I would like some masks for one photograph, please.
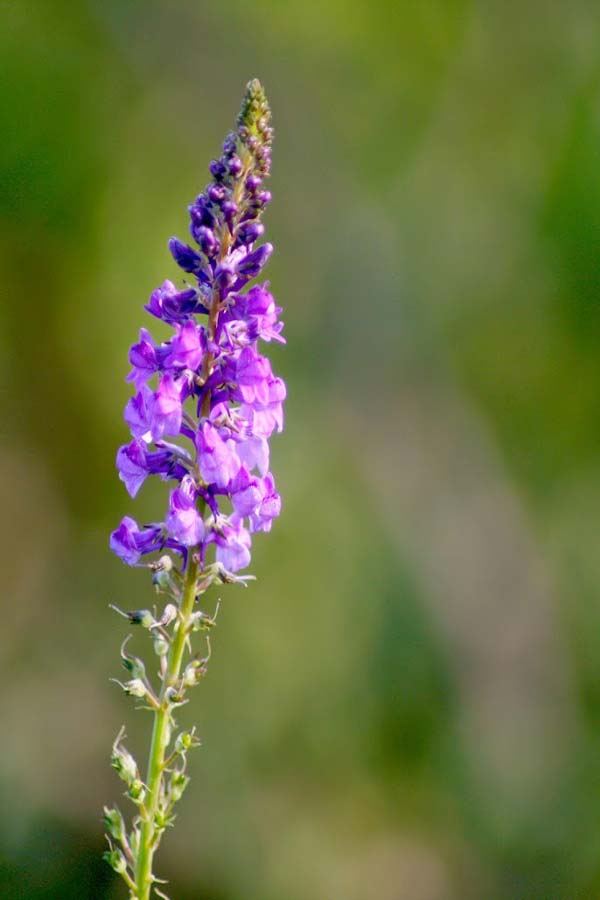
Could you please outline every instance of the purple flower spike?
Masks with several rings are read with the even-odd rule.
[[[158,345],[145,328],[129,353],[132,369],[127,378],[136,388],[125,409],[125,419],[134,439],[117,452],[118,475],[133,498],[149,475],[175,481],[164,523],[141,529],[127,516],[111,537],[111,549],[131,566],[147,555],[167,548],[205,567],[213,560],[233,574],[249,565],[252,533],[269,530],[282,505],[269,468],[269,437],[283,428],[284,382],[273,373],[270,361],[259,352],[259,341],[284,343],[279,307],[266,284],[248,284],[260,274],[274,250],[271,243],[261,243],[264,233],[263,214],[272,197],[263,185],[270,172],[272,133],[269,108],[260,83],[250,82],[235,129],[225,139],[221,156],[209,165],[213,181],[188,207],[192,246],[174,237],[168,242],[172,256],[187,276],[181,288],[167,280],[152,292],[145,310],[171,328],[171,338]]]

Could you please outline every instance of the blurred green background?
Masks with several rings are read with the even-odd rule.
[[[128,625],[107,610],[110,601],[131,609],[149,604],[148,579],[110,556],[107,536],[123,514],[156,519],[165,505],[165,486],[148,484],[133,504],[116,477],[113,456],[127,434],[122,418],[128,346],[150,319],[141,309],[154,286],[178,274],[165,246],[169,235],[186,236],[186,206],[207,181],[207,165],[235,117],[246,80],[260,76],[272,100],[276,137],[268,234],[278,249],[267,274],[285,312],[287,347],[273,349],[274,365],[289,383],[286,433],[274,442],[273,462],[285,510],[272,533],[255,540],[253,587],[225,589],[210,674],[181,717],[198,723],[205,746],[191,760],[193,780],[158,860],[174,900],[588,900],[600,896],[600,17],[595,0],[488,0],[292,0],[218,3],[158,0],[2,0],[0,7],[1,198],[2,556],[0,795],[0,896],[9,900],[119,900],[125,893],[102,862],[101,806],[120,797],[121,786],[108,764],[109,744],[124,721],[134,748],[143,755],[149,723],[107,679],[118,674],[118,648]]]

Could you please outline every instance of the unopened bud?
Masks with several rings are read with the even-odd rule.
[[[190,780],[188,776],[181,772],[174,772],[171,778],[169,787],[171,799],[173,803],[177,802],[181,797]]]
[[[195,729],[180,733],[177,738],[175,744],[175,751],[184,755],[189,749],[201,746],[201,741],[195,733]]]
[[[158,621],[156,622],[156,626],[166,627],[173,622],[176,617],[178,612],[177,608],[174,604],[170,603],[166,605],[162,615]]]
[[[152,613],[149,610],[146,609],[127,612],[131,624],[140,625],[145,628],[149,628],[153,624],[154,620]]]
[[[136,778],[130,785],[128,793],[133,802],[140,804],[144,801],[146,794],[146,790],[144,785],[140,779]]]
[[[152,573],[152,582],[158,592],[165,591],[171,589],[173,585],[171,574],[173,567],[173,562],[170,556],[164,555],[157,561],[151,565]]]
[[[169,648],[169,643],[162,633],[158,632],[154,633],[153,641],[154,645],[154,649],[157,655],[162,657],[168,654]]]
[[[195,229],[194,237],[204,254],[209,258],[211,258],[216,255],[219,249],[219,243],[212,229],[203,225],[201,225]]]
[[[147,692],[147,688],[144,682],[139,678],[137,679],[133,679],[125,683],[124,687],[125,693],[131,696],[142,698],[146,696]]]
[[[172,686],[168,688],[165,692],[165,697],[169,704],[174,705],[180,705],[185,702],[183,691],[179,689]]]
[[[139,851],[140,841],[140,833],[139,828],[134,826],[129,835],[129,843],[133,856],[137,857]]]
[[[129,621],[132,625],[140,625],[145,628],[150,628],[154,622],[154,618],[151,612],[147,609],[141,610],[136,610],[124,612],[112,603],[110,607]]]
[[[187,686],[193,686],[199,683],[199,681],[207,674],[207,668],[205,664],[206,660],[192,660],[185,668],[183,676],[183,683]]]
[[[143,661],[137,657],[128,654],[125,650],[126,645],[131,636],[129,634],[122,645],[120,653],[123,667],[132,675],[134,679],[141,679],[145,678],[145,667]]]
[[[238,262],[237,269],[239,274],[248,278],[252,278],[257,277],[266,264],[273,251],[273,246],[269,243],[265,243],[251,253],[248,254]]]
[[[216,624],[215,618],[201,611],[200,611],[193,614],[191,618],[192,626],[192,631],[203,631],[208,630],[215,626]]]
[[[225,196],[225,191],[223,187],[219,185],[211,185],[208,189],[208,196],[211,201],[215,203],[219,203],[224,200]]]
[[[250,193],[254,193],[258,190],[262,183],[262,178],[255,174],[251,174],[246,180],[246,187]]]
[[[123,733],[122,729],[113,745],[111,757],[111,764],[121,779],[130,784],[139,777],[137,765],[133,757],[120,743]]]
[[[209,166],[209,169],[215,180],[220,181],[222,180],[226,173],[225,165],[218,160],[212,160]]]
[[[237,205],[234,201],[230,200],[225,200],[221,206],[222,211],[227,222],[229,225],[233,221],[233,217],[237,214],[238,209]]]
[[[264,234],[265,229],[263,224],[259,222],[246,222],[239,227],[237,234],[237,238],[241,244],[251,244]]]
[[[169,825],[173,823],[173,819],[168,813],[166,809],[160,808],[156,812],[154,816],[154,825],[156,829],[163,830]]]
[[[103,854],[103,858],[111,867],[117,873],[122,874],[127,871],[127,864],[123,853],[117,849],[112,849],[107,851]]]
[[[227,164],[230,174],[236,179],[241,173],[243,169],[243,165],[241,161],[238,156],[234,156],[229,159]]]
[[[125,826],[123,818],[120,812],[116,809],[112,809],[105,806],[104,809],[103,821],[106,829],[110,836],[120,841],[125,833]]]

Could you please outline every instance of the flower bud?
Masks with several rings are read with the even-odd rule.
[[[166,809],[161,807],[156,812],[154,818],[154,825],[156,829],[161,830],[165,829],[168,825],[173,824],[173,818],[171,817]]]
[[[137,766],[134,759],[129,752],[121,748],[113,752],[111,759],[111,764],[121,779],[128,783],[132,782],[138,774],[137,770]]]
[[[183,704],[185,702],[184,694],[182,690],[172,686],[165,691],[165,698],[169,704],[174,706]]]
[[[172,803],[177,802],[181,797],[190,780],[183,772],[179,772],[175,771],[170,779],[169,790],[170,796]]]
[[[153,635],[153,639],[154,649],[156,653],[159,657],[163,657],[167,655],[169,650],[169,643],[163,635],[159,631],[155,631]]]
[[[219,248],[219,243],[212,229],[203,225],[194,229],[194,237],[203,253],[209,258],[215,256]]]
[[[140,839],[140,832],[138,827],[134,826],[130,833],[128,837],[129,843],[133,856],[137,857],[139,851]]]
[[[230,227],[234,217],[237,213],[238,209],[237,205],[234,201],[228,200],[223,202],[222,209],[225,219],[227,223]]]
[[[126,783],[131,784],[139,775],[137,765],[133,757],[120,743],[123,736],[123,730],[122,728],[113,745],[111,757],[111,764],[117,773]]]
[[[173,562],[170,556],[165,555],[159,558],[156,562],[151,564],[152,573],[152,583],[158,592],[171,590],[173,586],[171,573],[173,568]]]
[[[187,686],[194,686],[207,674],[207,668],[205,664],[206,660],[192,660],[185,668],[183,676],[183,683]]]
[[[221,203],[225,199],[226,193],[225,188],[221,185],[211,185],[208,189],[207,193],[210,200],[214,203]]]
[[[104,808],[103,823],[109,835],[120,842],[126,833],[124,820],[121,814],[116,808],[112,809],[105,806]]]
[[[149,610],[136,610],[124,612],[118,607],[113,604],[109,604],[110,608],[112,609],[128,620],[130,624],[136,625],[140,625],[145,628],[150,628],[154,622],[154,618]]]
[[[199,272],[202,268],[202,259],[197,252],[188,245],[173,237],[169,241],[169,249],[175,261],[184,271],[192,273]]]
[[[196,736],[193,731],[179,733],[175,743],[175,751],[182,754],[191,748],[202,745],[200,741]]]
[[[222,296],[225,296],[235,280],[235,275],[231,268],[218,266],[215,277],[215,287],[221,292]]]
[[[237,178],[241,173],[243,169],[243,165],[241,161],[238,156],[234,156],[228,160],[227,166],[230,174],[233,178]]]
[[[161,617],[156,624],[165,627],[175,620],[177,616],[177,608],[174,604],[170,603],[165,606],[163,613]]]
[[[236,136],[234,132],[229,132],[223,142],[222,147],[224,155],[229,157],[233,156],[236,150]]]
[[[210,629],[216,625],[216,620],[200,610],[191,616],[192,630],[195,631],[205,631]]]
[[[115,872],[122,874],[127,871],[127,864],[123,853],[118,849],[110,849],[112,850],[105,851],[102,858],[108,863]]]
[[[255,174],[251,174],[246,180],[245,184],[247,189],[249,193],[254,194],[258,189],[261,185],[263,180],[260,176]]]
[[[140,679],[133,679],[125,683],[124,688],[126,694],[130,696],[141,698],[145,697],[147,693],[147,688],[144,682]]]
[[[146,788],[140,779],[136,778],[131,784],[129,788],[128,794],[133,802],[139,805],[143,803],[146,795]]]
[[[265,229],[263,224],[255,221],[242,223],[237,232],[237,237],[240,243],[245,244],[251,244],[264,234]]]
[[[215,218],[209,202],[205,196],[201,195],[196,200],[195,204],[188,207],[190,215],[190,232],[195,240],[196,236],[196,229],[200,226],[205,226],[211,228],[215,225]]]
[[[122,645],[120,653],[123,667],[132,675],[134,679],[145,679],[145,667],[143,661],[139,658],[126,653],[125,647],[131,636],[129,635],[125,640]]]
[[[273,251],[273,245],[269,243],[265,243],[248,255],[238,263],[237,270],[239,274],[249,278],[255,278],[266,264]]]
[[[216,181],[222,181],[226,173],[225,165],[219,160],[212,160],[209,166],[209,170]]]
[[[148,628],[154,623],[154,618],[150,611],[146,609],[147,610],[141,610],[131,611],[127,613],[130,623],[140,625],[144,628]]]

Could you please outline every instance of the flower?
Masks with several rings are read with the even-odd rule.
[[[195,288],[189,288],[179,292],[171,281],[166,280],[161,287],[156,289],[152,294],[148,303],[145,307],[146,310],[159,319],[171,324],[178,321],[183,321],[196,311],[205,309],[199,300],[199,291]]]
[[[170,341],[169,350],[164,361],[165,366],[176,369],[180,367],[195,370],[200,366],[204,353],[202,332],[193,320],[188,320],[184,324],[175,326],[178,334]]]
[[[118,475],[133,498],[150,475],[178,482],[170,494],[165,521],[140,528],[134,520],[126,516],[110,538],[111,549],[128,565],[137,565],[143,557],[168,547],[187,558],[188,548],[196,548],[202,561],[213,547],[215,562],[233,574],[249,565],[252,533],[269,530],[282,505],[269,469],[269,437],[283,428],[283,402],[286,394],[284,382],[273,373],[270,361],[258,351],[259,341],[284,343],[279,307],[266,284],[248,284],[262,272],[274,249],[270,243],[260,243],[265,231],[262,216],[272,197],[263,185],[270,172],[272,133],[269,108],[260,82],[252,81],[248,85],[235,130],[226,137],[220,158],[210,163],[211,182],[189,207],[191,245],[174,237],[168,242],[172,257],[185,274],[183,288],[167,280],[152,292],[145,309],[172,329],[171,337],[158,345],[144,327],[128,355],[132,367],[127,379],[136,389],[125,408],[125,418],[133,439],[117,451]]]
[[[144,443],[140,439],[136,439],[128,445],[122,446],[117,453],[117,466],[120,480],[123,481],[128,492],[133,499],[136,496],[148,473],[146,465],[146,451]]]
[[[250,552],[251,538],[249,533],[242,524],[242,520],[231,520],[230,524],[224,528],[220,534],[216,534],[214,539],[217,545],[216,550],[216,560],[223,565],[226,570],[234,573],[248,566],[250,559]]]
[[[152,398],[150,413],[150,430],[152,439],[156,441],[164,435],[177,436],[180,431],[182,419],[182,393],[180,384],[173,375],[167,373],[161,377],[158,388]]]
[[[191,475],[185,475],[182,480],[180,486],[171,493],[170,500],[170,507],[166,522],[167,529],[174,539],[187,547],[199,544],[203,539],[205,532],[204,522],[196,506],[198,491]]]
[[[111,534],[110,547],[121,559],[129,565],[135,565],[142,555],[154,552],[164,546],[162,538],[162,527],[158,525],[151,525],[141,529],[131,517],[124,517],[119,527]]]

